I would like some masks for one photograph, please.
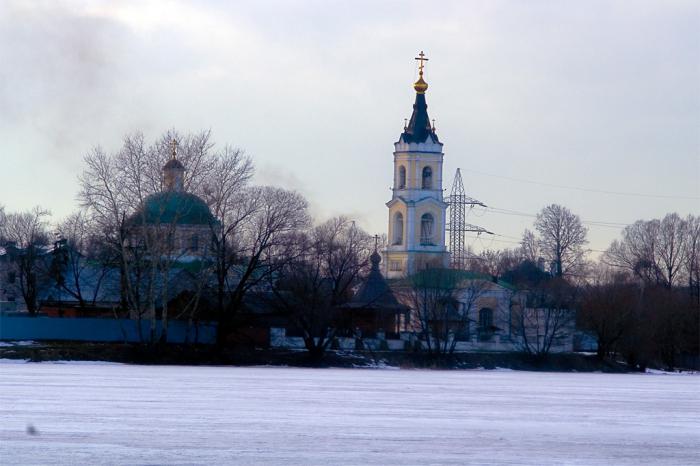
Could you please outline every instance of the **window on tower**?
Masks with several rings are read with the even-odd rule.
[[[405,189],[406,187],[406,170],[404,166],[400,166],[399,168],[398,179],[398,189]]]
[[[434,218],[431,214],[427,213],[422,215],[421,219],[420,242],[421,245],[434,245]]]
[[[432,171],[431,167],[424,167],[422,173],[422,189],[432,189]]]
[[[398,212],[394,215],[393,235],[393,239],[392,244],[395,245],[401,245],[403,242],[403,217],[402,213]]]

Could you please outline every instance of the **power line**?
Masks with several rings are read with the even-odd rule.
[[[466,171],[480,175],[504,179],[518,182],[538,185],[563,189],[568,189],[586,192],[591,192],[623,196],[671,199],[700,200],[700,196],[687,196],[667,195],[629,192],[606,190],[573,186],[562,185],[518,178],[499,175],[483,172],[471,169],[463,169]]]
[[[522,241],[505,240],[501,239],[489,238],[489,241],[503,243],[515,244],[520,245]],[[499,233],[494,233],[495,236],[515,239],[517,238],[511,236],[498,234]],[[607,251],[593,249],[588,249],[588,251],[603,253]],[[482,239],[482,237],[478,236],[466,236],[469,238],[478,239]]]
[[[581,220],[582,223],[587,225],[619,229],[625,227],[630,225],[626,223],[612,222],[603,221],[587,220]],[[538,216],[535,214],[528,213],[507,209],[503,209],[495,207],[487,207],[487,210],[499,214],[520,216],[532,218],[536,218]]]

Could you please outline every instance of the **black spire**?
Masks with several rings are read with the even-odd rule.
[[[425,97],[425,92],[427,91],[428,85],[423,78],[424,61],[428,60],[422,51],[416,59],[420,61],[419,70],[419,80],[413,85],[416,92],[416,99],[413,108],[413,112],[409,122],[401,136],[400,141],[407,143],[423,143],[430,137],[433,143],[439,143],[434,126],[431,126],[429,117],[427,111],[427,105]]]
[[[428,115],[425,94],[418,92],[413,107],[413,112],[409,122],[401,136],[401,141],[408,143],[414,142],[419,143],[424,143],[429,136],[434,143],[439,142],[437,135],[430,123],[430,120]]]

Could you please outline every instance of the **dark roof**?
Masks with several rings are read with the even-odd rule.
[[[163,169],[169,169],[173,168],[182,169],[184,170],[184,165],[178,160],[174,158],[172,158],[164,165]]]
[[[195,195],[190,193],[173,191],[168,191],[154,194],[147,197],[143,205],[132,217],[132,222],[137,225],[142,224],[165,224],[210,225],[215,220],[208,207],[204,201]]]
[[[408,307],[399,303],[394,294],[379,270],[379,265],[381,258],[379,254],[375,251],[370,258],[372,265],[370,272],[360,287],[358,291],[348,303],[342,307],[351,308],[374,309],[408,309]]]
[[[400,136],[400,140],[406,143],[425,143],[429,136],[434,143],[439,142],[438,138],[430,123],[430,120],[427,111],[427,105],[424,93],[417,93],[415,102],[413,106],[413,112],[410,120],[404,131]]]

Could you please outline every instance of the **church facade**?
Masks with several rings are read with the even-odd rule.
[[[423,62],[427,60],[420,52],[419,79],[414,84],[416,95],[412,116],[394,146],[394,169],[392,199],[386,204],[389,209],[388,234],[388,245],[385,251],[384,272],[387,278],[399,278],[411,275],[424,268],[447,267],[449,263],[449,254],[446,247],[445,237],[447,204],[443,198],[443,147],[430,120],[427,112],[426,93],[428,85],[423,78]]]

